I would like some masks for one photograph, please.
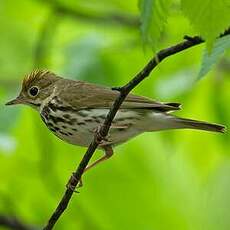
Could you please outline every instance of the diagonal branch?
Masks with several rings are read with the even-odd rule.
[[[51,230],[54,226],[67,207],[77,185],[85,169],[98,146],[98,143],[104,139],[107,135],[109,131],[112,122],[118,110],[128,94],[134,88],[142,81],[149,76],[151,72],[161,61],[169,56],[173,55],[189,48],[195,46],[204,42],[204,40],[198,36],[190,37],[186,36],[184,41],[168,48],[162,50],[157,53],[155,57],[152,58],[147,64],[132,80],[122,87],[116,88],[120,93],[106,117],[106,118],[98,133],[96,133],[94,139],[91,143],[81,161],[76,170],[70,178],[69,181],[70,186],[66,190],[61,200],[56,209],[50,218],[47,225],[42,230]],[[230,30],[228,30],[219,37],[225,36],[230,34]]]
[[[57,6],[56,11],[57,9],[57,12],[63,15],[71,17],[75,19],[80,20],[84,22],[87,22],[96,24],[96,23],[104,25],[112,25],[110,24],[126,26],[132,28],[138,28],[139,24],[140,26],[140,21],[137,17],[129,15],[127,15],[119,13],[113,13],[102,15],[88,15],[83,13],[79,11],[73,10],[72,9],[61,6]]]
[[[100,24],[104,26],[107,25],[120,25],[132,28],[137,28],[140,24],[140,20],[138,16],[116,12],[103,13],[97,12],[87,13],[77,8],[73,9],[69,7],[64,4],[62,4],[58,1],[46,1],[42,0],[47,3],[52,7],[53,7],[55,11],[61,15],[67,16],[76,20],[85,22],[89,23]]]

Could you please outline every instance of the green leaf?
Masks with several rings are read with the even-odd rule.
[[[200,35],[206,40],[208,49],[211,50],[216,37],[217,37],[226,29],[230,26],[230,0],[192,0],[194,1],[188,0],[181,0],[182,9],[184,13],[188,18],[190,22]]]
[[[162,32],[166,23],[171,0],[139,0],[139,6],[141,13],[141,32],[144,45],[149,45],[154,49],[152,50],[156,50],[159,39]]]
[[[210,54],[206,48],[203,55],[203,57],[201,67],[201,68],[198,75],[198,79],[200,79],[204,76],[210,71],[212,67],[219,59],[224,53],[225,50],[229,48],[230,48],[230,35],[228,35],[217,40],[214,44],[213,49],[211,53]]]

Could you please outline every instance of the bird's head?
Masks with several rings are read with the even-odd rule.
[[[18,96],[14,99],[5,104],[7,105],[11,105],[22,104],[29,105],[36,109],[39,109],[45,99],[49,97],[53,92],[55,87],[55,83],[61,78],[59,77],[58,77],[53,73],[49,71],[43,70],[37,70],[32,72],[23,79],[21,91]]]

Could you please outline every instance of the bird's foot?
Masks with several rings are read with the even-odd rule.
[[[96,138],[96,141],[98,145],[103,145],[103,143],[108,141],[108,137],[109,136],[105,137],[100,133],[101,125],[99,126],[93,130],[95,134]]]
[[[82,179],[78,180],[75,176],[73,172],[71,176],[71,177],[66,185],[66,188],[71,190],[72,191],[76,193],[79,193],[79,191],[77,191],[77,188],[79,188],[83,186],[83,184]],[[75,183],[77,182],[78,182],[76,186]]]

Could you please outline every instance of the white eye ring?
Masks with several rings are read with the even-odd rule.
[[[28,94],[32,97],[36,97],[37,96],[39,92],[39,88],[37,86],[33,86],[28,90]]]

